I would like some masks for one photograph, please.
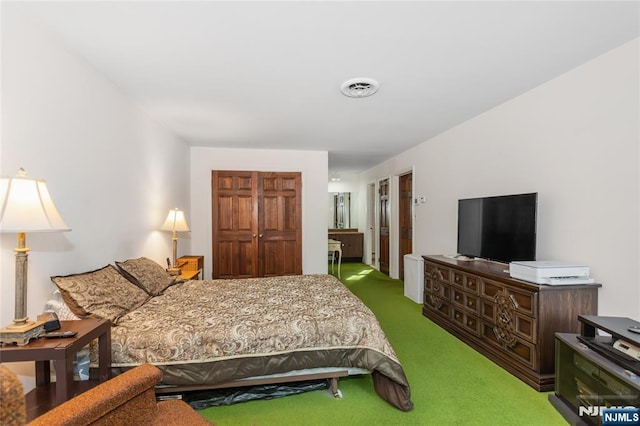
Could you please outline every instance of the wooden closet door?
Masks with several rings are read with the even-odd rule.
[[[256,277],[258,273],[257,257],[258,247],[257,233],[258,215],[257,172],[231,171],[212,171],[212,218],[213,278],[231,278]]]
[[[259,174],[258,181],[258,243],[259,273],[260,277],[298,274],[302,274],[302,234],[301,211],[301,174],[297,172],[278,172],[270,173],[264,172]]]
[[[213,278],[240,278],[298,274],[302,272],[301,173],[295,172],[216,171],[212,171],[212,238]]]

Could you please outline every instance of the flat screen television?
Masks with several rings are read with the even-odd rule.
[[[536,260],[536,229],[537,207],[537,193],[522,194],[466,199],[460,199],[458,203],[458,233],[457,250],[460,255],[487,259],[502,262]]]

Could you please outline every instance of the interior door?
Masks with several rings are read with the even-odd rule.
[[[399,217],[399,279],[404,280],[404,255],[411,253],[413,249],[412,236],[412,202],[413,198],[412,181],[412,172],[399,177],[399,209],[398,213]]]
[[[212,242],[213,278],[229,278],[256,277],[258,273],[257,257],[258,247],[257,233],[258,211],[257,172],[245,171],[212,171]]]
[[[387,178],[379,182],[379,202],[380,206],[379,213],[380,217],[379,224],[379,264],[380,272],[389,275],[389,221],[390,211],[389,188],[389,182]]]
[[[260,173],[258,180],[258,253],[259,277],[269,276],[302,274],[302,238],[301,209],[301,174],[297,172],[279,172],[275,173]]]

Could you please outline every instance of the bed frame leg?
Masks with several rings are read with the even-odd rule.
[[[331,391],[334,397],[337,398],[342,398],[342,393],[338,387],[338,379],[337,377],[333,377],[329,379],[330,381],[330,385]]]

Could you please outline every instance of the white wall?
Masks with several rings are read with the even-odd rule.
[[[302,220],[303,224],[302,237],[303,241],[302,260],[303,274],[327,273],[327,209],[328,153],[324,151],[262,150],[194,147],[191,151],[191,215],[192,221],[191,244],[192,254],[201,254],[205,256],[205,269],[204,276],[209,280],[212,275],[211,175],[212,170],[242,170],[259,171],[302,172]]]
[[[456,252],[457,202],[458,198],[530,192],[539,192],[537,258],[583,262],[590,265],[593,278],[604,284],[599,293],[599,314],[640,318],[639,182],[639,43],[637,39],[460,125],[361,174],[360,179],[361,192],[369,183],[384,177],[394,176],[414,167],[414,194],[426,196],[427,202],[414,208],[414,252],[425,254],[452,254]],[[397,263],[397,246],[391,260]]]
[[[13,176],[19,167],[24,167],[31,176],[46,179],[52,197],[71,232],[63,233],[27,234],[27,244],[31,249],[29,257],[28,316],[35,319],[54,289],[49,276],[89,271],[126,258],[146,256],[160,262],[171,255],[171,235],[157,230],[171,208],[177,206],[189,211],[189,148],[151,121],[111,84],[80,59],[75,57],[13,14],[9,14],[3,5],[2,28],[2,94],[0,164],[2,175]],[[2,327],[10,323],[14,315],[14,275],[16,234],[0,234],[0,273],[1,283],[0,322]],[[33,386],[33,363],[18,365],[11,363],[10,367],[20,372],[27,391]],[[180,253],[190,252],[187,240],[180,242]]]

